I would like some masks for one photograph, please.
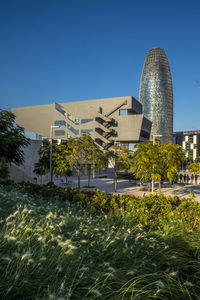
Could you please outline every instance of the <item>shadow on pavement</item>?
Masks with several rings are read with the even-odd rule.
[[[161,193],[167,196],[169,195],[174,196],[176,195],[180,197],[180,198],[185,197],[189,197],[190,193],[194,193],[196,200],[200,201],[200,185],[192,185],[180,183],[174,184],[172,185],[168,183],[164,183],[162,186]],[[147,195],[151,193],[148,189],[146,183],[144,186],[140,185],[139,181],[129,181],[128,179],[124,180],[125,179],[119,179],[117,185],[117,193],[124,194],[133,194],[133,195],[142,197],[144,193]],[[90,185],[98,189],[106,192],[107,193],[114,193],[114,178],[91,178]],[[87,190],[88,177],[83,177],[85,178],[81,178],[81,188],[85,187]],[[155,192],[158,193],[158,184],[156,181],[155,186]],[[77,186],[77,179],[73,177],[73,181],[76,186]]]

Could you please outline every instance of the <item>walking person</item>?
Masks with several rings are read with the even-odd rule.
[[[193,184],[194,178],[194,174],[192,174],[191,177],[191,184]]]
[[[186,181],[186,174],[184,174],[183,178],[183,182],[185,185]]]

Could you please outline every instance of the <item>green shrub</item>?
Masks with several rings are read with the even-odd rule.
[[[46,185],[40,185],[23,182],[14,186],[23,188],[30,195],[44,198],[47,202],[52,202],[57,200],[62,201],[71,201],[75,203],[78,203],[83,206],[92,207],[106,212],[119,210],[130,213],[134,220],[138,219],[143,225],[157,228],[166,226],[171,219],[175,222],[184,223],[186,228],[193,226],[194,229],[200,227],[200,204],[196,201],[194,199],[193,195],[187,198],[181,199],[176,196],[168,196],[152,194],[143,198],[132,195],[126,194],[121,195],[117,194],[108,194],[103,191],[97,190],[85,190],[66,188],[62,188],[52,184]]]
[[[33,196],[37,196],[42,197],[48,201],[60,200],[64,201],[68,200],[69,201],[73,200],[73,193],[71,188],[62,188],[55,185],[51,183],[46,185],[41,185],[24,182],[20,183],[19,182],[18,186],[22,187],[27,193]]]
[[[8,163],[7,163],[5,158],[1,158],[0,161],[0,166],[1,178],[2,182],[7,182],[9,177],[9,172]]]

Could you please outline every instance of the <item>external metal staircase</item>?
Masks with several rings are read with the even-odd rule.
[[[113,128],[116,124],[115,120],[113,118],[109,118],[106,114],[105,116],[101,111],[98,111],[97,116],[95,120],[96,121],[95,134],[96,135],[95,142],[99,145],[104,149],[109,149],[114,143],[113,137],[116,136],[116,132]],[[122,105],[121,103],[120,108]]]
[[[107,118],[112,114],[119,109],[124,105],[127,105],[127,100],[124,101],[124,102],[117,106],[110,112],[107,114],[106,115]]]

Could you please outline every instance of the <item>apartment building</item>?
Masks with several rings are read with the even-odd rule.
[[[197,131],[189,131],[175,132],[173,135],[173,142],[182,146],[185,151],[185,154],[188,159],[193,161],[198,157],[200,157],[200,130],[195,130]]]

